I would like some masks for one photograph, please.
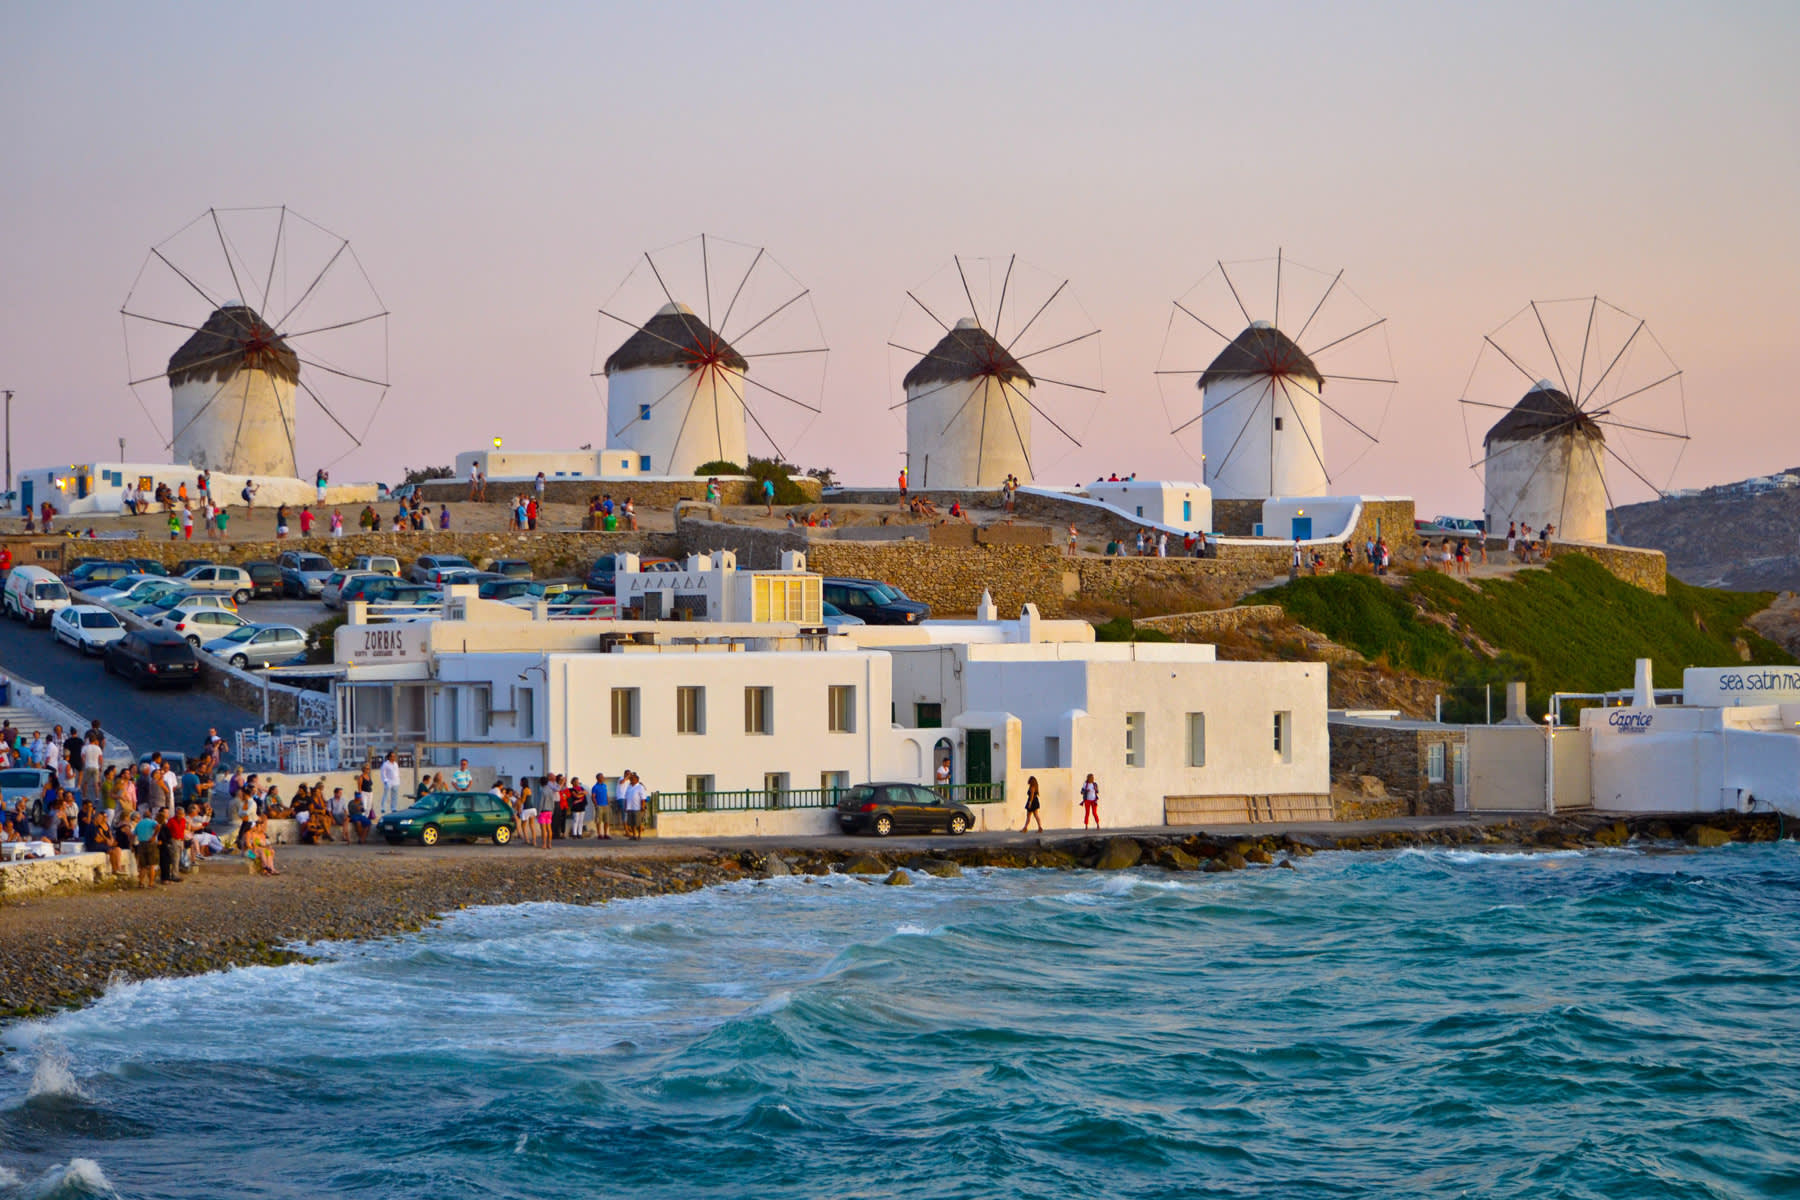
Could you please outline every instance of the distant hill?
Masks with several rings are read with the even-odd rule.
[[[1800,487],[1783,485],[1800,471],[1799,467],[1779,475],[1614,509],[1608,516],[1609,538],[1619,544],[1663,550],[1671,573],[1689,584],[1743,591],[1800,590]]]

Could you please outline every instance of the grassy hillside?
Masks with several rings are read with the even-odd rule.
[[[1635,658],[1652,657],[1657,686],[1679,686],[1683,667],[1739,663],[1738,638],[1748,645],[1754,663],[1783,664],[1795,662],[1784,650],[1744,627],[1745,620],[1771,603],[1771,594],[1720,591],[1690,586],[1670,577],[1668,596],[1656,596],[1620,581],[1588,558],[1571,556],[1554,561],[1549,570],[1525,571],[1508,580],[1482,580],[1480,590],[1437,572],[1415,575],[1397,588],[1362,574],[1305,577],[1257,596],[1257,601],[1280,604],[1292,619],[1376,660],[1446,681],[1446,717],[1479,718],[1483,684],[1526,679],[1534,711],[1540,713],[1551,691],[1600,691],[1630,686]]]

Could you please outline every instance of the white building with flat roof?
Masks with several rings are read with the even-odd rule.
[[[1037,778],[1046,827],[1079,827],[1078,789],[1090,772],[1101,787],[1101,817],[1108,827],[1167,823],[1202,798],[1322,797],[1330,793],[1324,664],[1217,662],[1211,645],[1096,642],[1087,622],[1041,619],[1029,605],[1019,618],[828,631],[812,620],[762,618],[776,607],[731,599],[735,586],[765,579],[806,605],[803,571],[726,573],[721,562],[704,574],[724,584],[720,611],[740,619],[571,621],[476,598],[457,586],[439,619],[383,624],[357,604],[335,640],[342,677],[335,683],[341,756],[353,762],[397,748],[423,764],[448,765],[463,757],[508,779],[636,771],[658,796],[657,829],[664,835],[820,834],[832,831],[831,790],[877,779],[930,784],[947,762],[953,791],[977,812],[977,827],[1000,828],[1019,822],[1028,779]]]

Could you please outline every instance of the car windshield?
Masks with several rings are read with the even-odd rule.
[[[39,786],[42,773],[35,769],[17,769],[15,770],[0,771],[0,787],[13,788],[25,787],[34,788]]]
[[[111,613],[103,611],[92,611],[79,614],[80,624],[86,628],[119,628],[119,622]]]
[[[296,569],[309,572],[320,571],[331,571],[331,565],[328,560],[321,556],[315,555],[300,555],[296,561]]]
[[[257,631],[255,626],[245,624],[234,629],[219,640],[241,643],[248,641]]]
[[[473,570],[473,564],[463,557],[443,555],[434,557],[434,566],[439,570],[460,568]]]
[[[35,584],[32,592],[35,598],[48,600],[61,599],[67,599],[67,591],[60,582],[46,581]]]
[[[859,805],[874,800],[876,789],[869,785],[860,785],[845,790],[839,802]]]
[[[180,642],[175,644],[161,643],[153,643],[148,646],[149,656],[154,662],[167,663],[187,660],[192,652],[185,642]]]

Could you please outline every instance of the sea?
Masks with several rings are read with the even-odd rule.
[[[323,962],[114,986],[89,1008],[0,1029],[0,1197],[988,1197],[1703,1198],[1800,1196],[1800,846],[1788,843],[1694,851],[1320,853],[1285,868],[1212,875],[985,870],[894,887],[850,877],[784,878],[590,907],[539,903],[466,910],[413,937],[313,947]]]

